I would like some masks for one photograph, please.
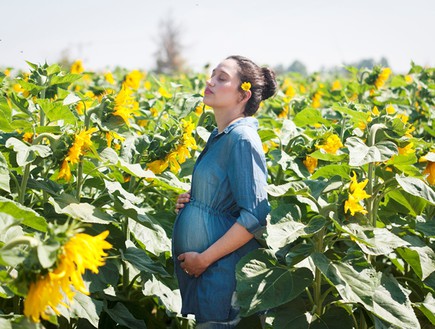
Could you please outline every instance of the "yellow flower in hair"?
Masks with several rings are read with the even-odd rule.
[[[243,82],[241,85],[241,89],[245,91],[249,91],[251,88],[251,83],[249,82]]]

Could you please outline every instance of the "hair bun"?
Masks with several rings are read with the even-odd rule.
[[[278,88],[276,80],[274,71],[273,71],[268,67],[263,67],[261,68],[264,78],[264,86],[262,92],[262,99],[265,100],[269,98],[275,94]]]

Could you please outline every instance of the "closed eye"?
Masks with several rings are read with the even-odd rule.
[[[218,69],[219,70],[213,70],[212,73],[211,78],[212,78],[217,75],[217,80],[222,82],[227,81],[229,77],[228,74]]]

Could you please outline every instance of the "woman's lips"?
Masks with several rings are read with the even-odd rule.
[[[213,92],[208,88],[206,88],[204,92],[204,94],[213,94]]]

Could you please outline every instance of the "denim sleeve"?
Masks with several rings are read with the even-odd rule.
[[[248,139],[239,139],[231,150],[229,172],[229,179],[232,193],[240,210],[240,215],[237,222],[253,234],[257,233],[266,226],[266,217],[270,210],[270,206],[267,197],[267,193],[265,189],[267,182],[267,172],[264,154],[260,142],[256,143]]]

